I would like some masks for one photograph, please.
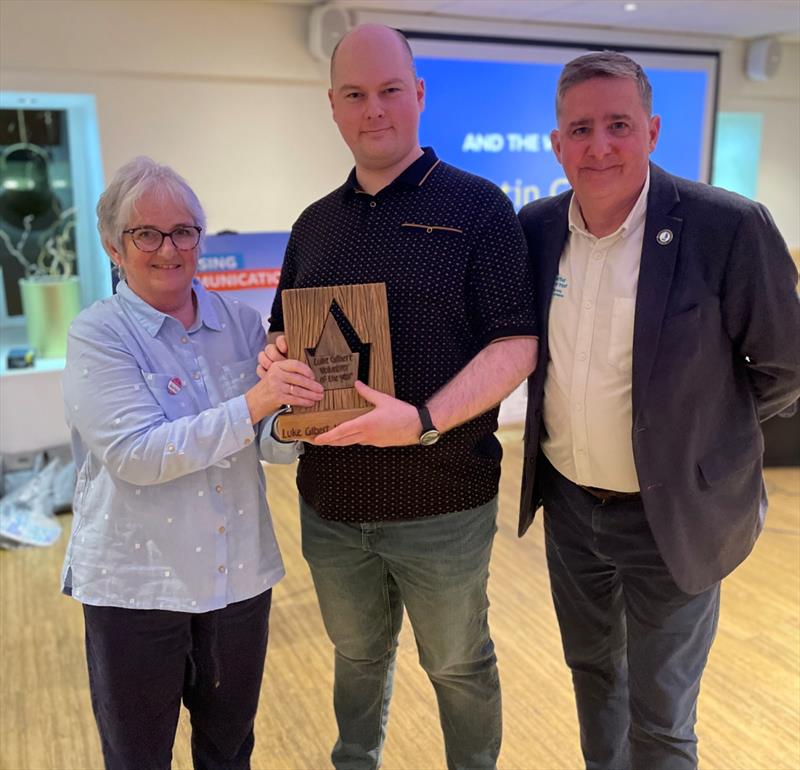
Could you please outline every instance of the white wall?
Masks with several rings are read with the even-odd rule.
[[[207,210],[210,232],[225,228],[246,231],[288,229],[303,207],[343,181],[352,161],[331,119],[326,94],[326,67],[317,64],[305,50],[305,8],[239,1],[63,0],[4,0],[0,5],[0,68],[3,90],[95,93],[106,178],[133,155],[146,154],[173,166],[190,181]]]
[[[305,44],[308,7],[241,0],[2,0],[0,7],[0,73],[4,90],[89,92],[96,94],[106,176],[135,154],[147,154],[172,165],[189,179],[207,208],[210,232],[226,228],[244,231],[287,229],[304,206],[342,182],[352,162],[330,117],[326,96],[327,68],[310,57]],[[548,39],[595,41],[722,49],[720,110],[764,112],[765,119],[758,197],[770,208],[789,245],[800,245],[800,45],[785,45],[782,66],[774,81],[750,82],[743,75],[744,48],[742,42],[584,28],[515,24],[366,12],[359,18],[393,21],[399,26]]]
[[[780,68],[774,79],[767,81],[750,81],[744,75],[745,43],[737,41],[729,44],[722,61],[719,110],[735,112],[759,112],[764,114],[762,143],[757,191],[757,198],[769,208],[789,246],[800,247],[800,44],[784,44]]]

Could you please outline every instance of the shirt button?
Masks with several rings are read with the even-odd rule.
[[[220,573],[224,574],[226,571],[226,569],[224,565],[220,565],[218,568],[219,573]]]
[[[193,379],[198,380],[201,378],[201,375],[199,371],[197,371],[192,374]]]
[[[591,301],[585,301],[584,304],[584,308],[588,310],[592,308],[593,304]]]
[[[582,405],[580,404],[575,404],[575,410],[579,412],[582,410]]]
[[[184,344],[187,344],[189,340],[188,341],[188,337],[184,336],[182,336],[180,341]]]
[[[225,528],[224,526],[220,526],[218,530],[218,531],[220,534],[224,534],[225,530]]]
[[[369,205],[370,205],[371,208],[375,208],[377,205],[376,201],[371,201]]]
[[[224,487],[220,484],[217,484],[215,488],[215,489],[217,493],[221,493],[223,488]]]
[[[176,449],[175,448],[174,444],[171,444],[171,443],[167,445],[167,450],[168,452],[172,452]]]
[[[585,361],[587,357],[587,356],[585,352],[581,352],[578,357],[580,361]]]

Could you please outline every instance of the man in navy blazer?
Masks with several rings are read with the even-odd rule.
[[[694,725],[700,680],[717,626],[720,581],[748,555],[763,525],[766,499],[762,476],[763,438],[759,423],[790,406],[800,397],[800,309],[795,266],[767,210],[755,202],[716,188],[674,177],[648,161],[660,133],[660,117],[652,115],[652,90],[641,67],[622,53],[590,53],[567,64],[559,80],[552,145],[573,189],[529,204],[519,213],[536,273],[535,295],[541,298],[539,363],[530,378],[519,532],[522,536],[543,504],[548,568],[567,663],[572,671],[586,768],[660,770],[697,767]]]

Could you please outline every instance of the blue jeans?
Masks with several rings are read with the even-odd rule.
[[[336,770],[374,770],[379,767],[386,730],[399,633],[405,606],[414,631],[421,664],[433,684],[438,702],[449,770],[494,769],[501,743],[501,700],[496,660],[487,620],[488,607],[487,586],[489,561],[496,528],[497,499],[476,509],[420,519],[356,524],[325,520],[301,500],[302,548],[314,581],[326,630],[335,648],[334,708],[340,735],[331,754]]]
[[[646,518],[641,499],[603,503],[561,475],[542,459],[546,549],[552,592],[566,659],[572,673],[581,733],[581,746],[587,770],[693,770],[697,767],[696,706],[701,678],[717,627],[720,593],[718,584],[697,595],[685,594],[677,587],[661,557]]]

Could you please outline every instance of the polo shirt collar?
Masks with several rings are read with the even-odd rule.
[[[158,334],[164,323],[170,316],[156,309],[147,303],[132,290],[124,279],[117,284],[117,294],[120,300],[148,333],[154,337]],[[199,280],[195,277],[192,282],[192,286],[197,302],[197,314],[195,322],[189,331],[194,331],[204,325],[213,331],[220,331],[222,327],[217,313],[211,301],[210,295]]]
[[[625,220],[615,232],[606,236],[602,239],[598,239],[588,231],[576,197],[573,192],[570,202],[568,215],[569,232],[577,233],[596,240],[615,239],[619,237],[623,238],[638,227],[645,220],[646,212],[647,197],[650,185],[650,171],[648,166],[645,182],[638,198]]]
[[[425,182],[434,168],[440,161],[432,147],[424,147],[422,155],[413,162],[394,179],[385,189],[396,186],[411,188],[422,186]],[[355,166],[351,171],[344,185],[345,191],[363,193],[362,189],[358,183]]]

